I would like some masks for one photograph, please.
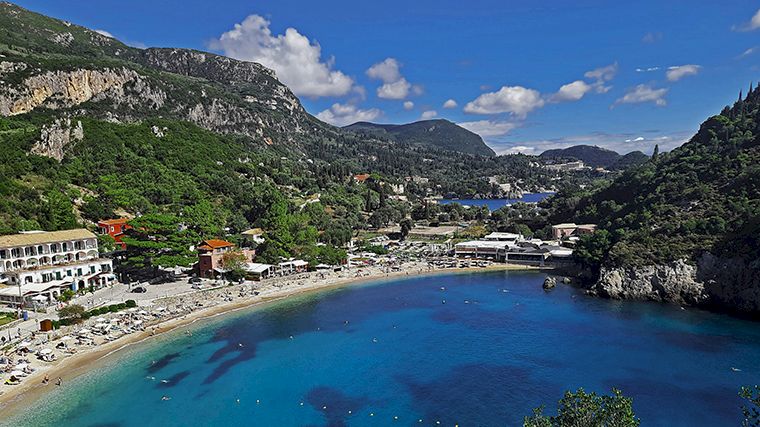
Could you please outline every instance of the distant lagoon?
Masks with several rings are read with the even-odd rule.
[[[633,407],[645,426],[737,426],[741,417],[739,387],[760,382],[760,331],[759,324],[718,314],[654,303],[610,301],[587,296],[580,290],[561,285],[548,294],[542,290],[543,272],[504,272],[452,274],[383,281],[301,296],[218,318],[182,330],[173,331],[113,355],[90,373],[55,388],[16,417],[0,417],[0,426],[175,426],[184,425],[355,426],[419,425],[518,426],[534,407],[545,404],[551,414],[565,390],[578,388],[605,393],[615,386],[634,399]]]
[[[543,192],[541,193],[528,193],[524,194],[523,198],[514,199],[443,199],[439,200],[440,204],[458,203],[467,206],[487,206],[492,211],[496,210],[505,206],[519,202],[534,203],[539,202],[555,194],[554,192]]]

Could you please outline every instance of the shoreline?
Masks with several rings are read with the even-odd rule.
[[[57,388],[52,379],[60,377],[66,382],[87,373],[94,364],[102,361],[130,347],[147,341],[151,338],[162,336],[171,331],[203,321],[212,319],[246,309],[258,307],[289,298],[372,282],[409,277],[418,277],[462,273],[508,271],[547,271],[551,269],[522,265],[494,264],[487,267],[447,268],[427,270],[409,269],[403,268],[399,271],[390,272],[357,277],[341,277],[308,286],[301,286],[294,289],[277,289],[267,295],[228,302],[194,311],[182,316],[162,320],[139,332],[122,336],[117,339],[66,357],[32,373],[20,384],[0,395],[0,410],[6,418],[25,409],[24,404],[37,401],[47,393]],[[52,380],[47,384],[42,384],[43,375],[48,375]]]

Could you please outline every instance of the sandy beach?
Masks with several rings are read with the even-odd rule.
[[[25,405],[38,399],[46,392],[58,387],[55,382],[61,377],[63,388],[69,380],[85,373],[99,362],[123,349],[186,325],[235,311],[268,303],[297,295],[380,280],[413,276],[476,271],[529,270],[538,268],[519,265],[495,264],[485,267],[457,268],[435,268],[425,262],[411,262],[395,266],[392,270],[386,267],[364,267],[338,273],[306,273],[266,280],[258,283],[255,289],[249,284],[237,285],[194,292],[157,300],[150,313],[143,311],[142,320],[132,320],[130,327],[136,329],[111,340],[97,336],[86,340],[86,344],[73,346],[77,351],[72,354],[56,351],[58,358],[51,362],[40,361],[31,352],[25,360],[32,370],[18,385],[0,385],[0,410],[5,416],[25,409]],[[54,332],[45,346],[58,349],[62,341],[75,335],[77,330],[92,327],[93,320],[81,324],[69,326]],[[105,315],[115,321],[117,316],[128,317],[123,313]],[[138,317],[133,313],[130,318]],[[50,379],[43,383],[45,377]]]

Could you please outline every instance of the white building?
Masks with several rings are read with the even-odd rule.
[[[0,302],[11,303],[33,300],[51,302],[66,289],[76,290],[89,286],[100,287],[110,282],[115,278],[112,273],[112,260],[99,257],[97,237],[86,229],[76,229],[51,232],[25,232],[13,235],[0,236]]]
[[[492,232],[484,237],[484,240],[490,241],[513,242],[518,242],[523,240],[523,236],[519,234],[514,233],[496,232]]]

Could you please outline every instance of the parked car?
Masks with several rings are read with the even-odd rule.
[[[134,288],[130,291],[133,293],[144,293],[148,290],[145,287],[139,286]]]

